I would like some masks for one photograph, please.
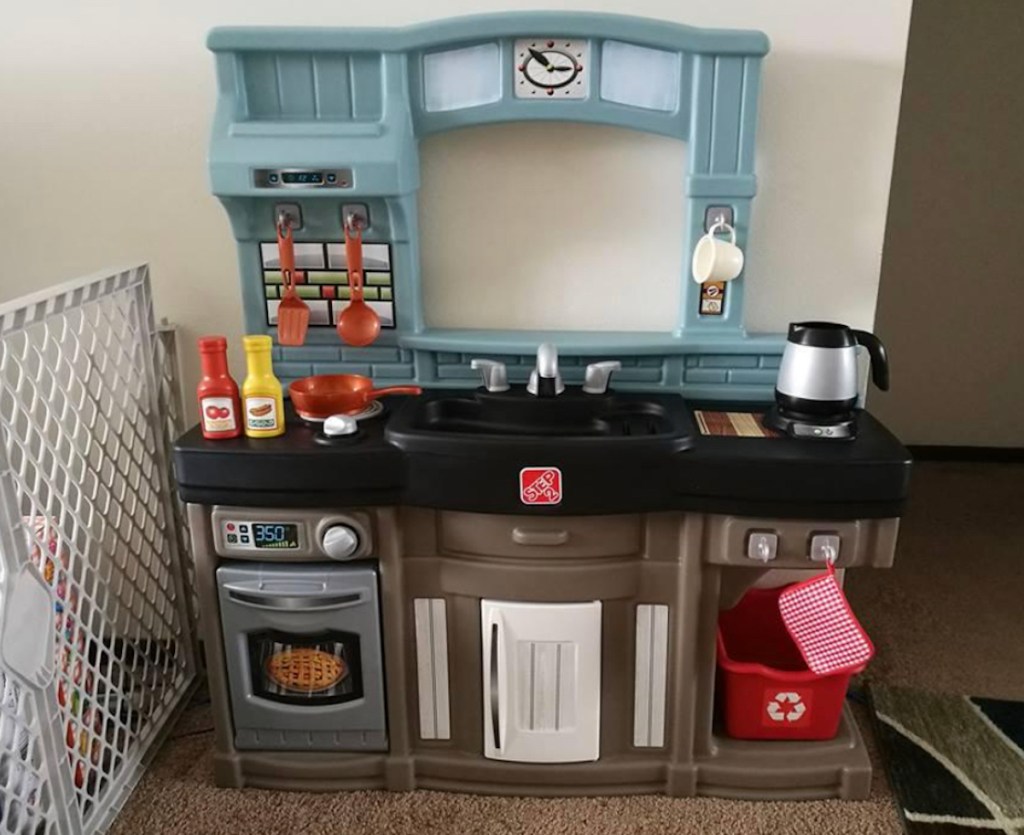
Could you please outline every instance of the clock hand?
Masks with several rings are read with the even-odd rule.
[[[551,69],[556,72],[570,72],[574,70],[574,67],[570,66],[555,66],[550,68]]]
[[[541,64],[547,69],[551,70],[552,66],[548,58],[540,51],[530,47],[528,50],[532,58]]]

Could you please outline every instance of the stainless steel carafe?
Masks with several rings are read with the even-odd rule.
[[[872,379],[879,389],[887,391],[889,383],[888,359],[884,345],[874,334],[837,323],[810,321],[790,324],[775,391],[778,409],[785,414],[821,418],[836,418],[850,413],[856,404],[859,390],[857,367],[857,348],[862,345],[870,354]]]

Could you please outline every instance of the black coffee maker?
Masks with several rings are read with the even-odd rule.
[[[889,390],[889,370],[887,354],[883,344],[874,334],[836,323],[813,321],[790,324],[775,390],[776,404],[765,417],[765,424],[796,438],[821,439],[852,439],[856,434],[856,406],[859,389],[857,361],[857,350],[860,345],[869,352],[872,380],[880,390]]]

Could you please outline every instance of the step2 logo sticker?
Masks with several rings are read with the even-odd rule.
[[[558,505],[562,499],[562,474],[560,469],[556,467],[526,467],[521,470],[519,478],[521,501],[527,505]]]
[[[772,689],[765,691],[763,720],[765,725],[772,726],[783,725],[787,727],[799,728],[808,725],[810,721],[810,693],[798,691],[783,691]]]

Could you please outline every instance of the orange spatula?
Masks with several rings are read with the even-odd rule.
[[[294,242],[291,226],[279,219],[277,226],[277,237],[284,292],[277,311],[278,342],[283,346],[300,346],[304,344],[308,328],[310,313],[308,305],[298,297],[295,287],[296,280]]]

